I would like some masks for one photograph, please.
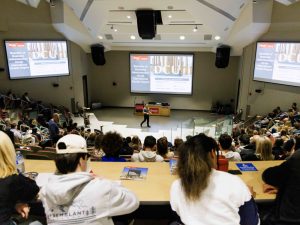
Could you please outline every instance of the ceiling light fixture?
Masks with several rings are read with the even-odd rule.
[[[216,40],[220,40],[222,38],[219,36],[215,36],[214,39]]]
[[[101,41],[103,38],[103,36],[99,35],[98,37]]]
[[[193,32],[197,32],[198,30],[197,24],[193,29]]]
[[[185,38],[186,37],[182,35],[178,38],[180,38],[180,40],[184,40]]]
[[[127,19],[131,19],[131,16],[129,15],[127,15]]]
[[[167,18],[170,18],[171,20],[172,16],[171,14],[167,16],[169,17]]]
[[[133,41],[134,40],[136,39],[135,35],[131,35],[130,37]]]

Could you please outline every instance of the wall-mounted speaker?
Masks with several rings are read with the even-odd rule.
[[[104,52],[104,46],[100,44],[95,44],[91,46],[91,49],[92,59],[95,65],[104,65],[106,61],[105,59]]]
[[[222,45],[217,48],[216,53],[215,66],[218,68],[225,68],[227,67],[229,63],[230,53],[230,46],[224,45]]]
[[[2,72],[6,70],[4,68],[0,68],[0,72]]]
[[[152,39],[155,37],[156,33],[156,14],[154,10],[136,10],[137,23],[139,36],[143,39]]]

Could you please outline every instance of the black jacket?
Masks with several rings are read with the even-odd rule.
[[[276,197],[276,205],[273,217],[275,221],[274,225],[275,224],[284,224],[286,225],[291,224],[300,225],[300,151],[296,151],[291,158],[281,164],[281,165],[273,167],[267,169],[263,172],[262,177],[265,183],[269,184],[278,188],[278,193]]]
[[[14,211],[15,205],[17,202],[21,202],[26,203],[34,199],[38,193],[39,191],[39,187],[37,186],[35,181],[25,177],[22,175],[12,175],[5,178],[0,178],[0,224],[1,224],[6,221],[9,220]]]

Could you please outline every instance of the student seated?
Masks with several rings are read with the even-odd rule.
[[[146,136],[144,142],[144,150],[142,150],[138,153],[134,153],[131,158],[131,161],[136,162],[163,162],[164,160],[165,159],[161,156],[156,154],[156,139],[152,136]]]
[[[165,159],[167,160],[173,158],[174,156],[174,152],[170,152],[168,148],[168,143],[167,138],[163,137],[157,140],[157,154],[161,156]]]
[[[139,202],[134,193],[123,187],[118,183],[98,177],[94,174],[90,173],[89,162],[89,156],[87,150],[85,139],[78,135],[70,134],[59,139],[56,145],[56,152],[57,156],[55,160],[56,167],[59,174],[50,177],[47,184],[41,190],[40,197],[43,203],[47,219],[47,223],[55,225],[64,224],[89,224],[94,225],[98,224],[107,225],[113,225],[112,217],[115,216],[127,214],[132,212],[138,208]]]
[[[14,147],[10,139],[4,132],[0,131],[0,225],[13,225],[15,224],[11,219],[12,214],[15,212],[15,209],[20,213],[22,217],[27,218],[30,210],[29,206],[27,203],[33,200],[38,195],[39,189],[34,180],[17,173],[16,164],[16,156]]]
[[[178,163],[177,164],[177,171],[179,178],[173,182],[170,192],[170,203],[173,210],[179,215],[182,222],[186,225],[219,225],[223,224],[232,225],[255,225],[259,224],[259,218],[256,205],[247,186],[239,177],[228,173],[216,170],[217,158],[215,150],[217,145],[214,139],[206,136],[205,134],[200,134],[188,140],[180,146]]]
[[[126,162],[125,158],[119,157],[123,146],[123,141],[121,135],[116,132],[108,132],[103,136],[102,143],[102,149],[105,154],[102,158],[102,161],[107,162]]]
[[[291,158],[281,164],[281,165],[273,167],[267,169],[263,172],[262,177],[263,181],[268,185],[264,187],[264,191],[268,193],[277,193],[276,198],[275,205],[273,209],[268,216],[265,217],[263,222],[267,225],[299,225],[300,223],[300,163],[300,151],[296,151],[291,157]]]
[[[256,154],[257,154],[259,159],[265,161],[270,160],[274,160],[274,156],[272,154],[272,145],[271,141],[268,137],[262,136],[264,137],[259,137],[256,142]]]
[[[229,161],[241,161],[241,157],[239,153],[231,150],[232,144],[232,137],[227,134],[222,134],[221,136],[220,134],[219,141],[220,155],[223,155]]]

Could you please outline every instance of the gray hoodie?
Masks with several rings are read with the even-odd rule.
[[[72,224],[109,225],[114,225],[111,217],[130,213],[137,209],[139,205],[139,202],[135,194],[120,185],[119,183],[100,178],[94,178],[92,174],[85,172],[77,172],[65,175],[54,175],[50,177],[47,184],[41,189],[40,196],[44,206],[47,219],[47,224],[57,225]]]
[[[141,151],[132,155],[131,160],[131,161],[136,162],[163,162],[164,160],[162,156],[156,154],[156,152],[152,151]]]

